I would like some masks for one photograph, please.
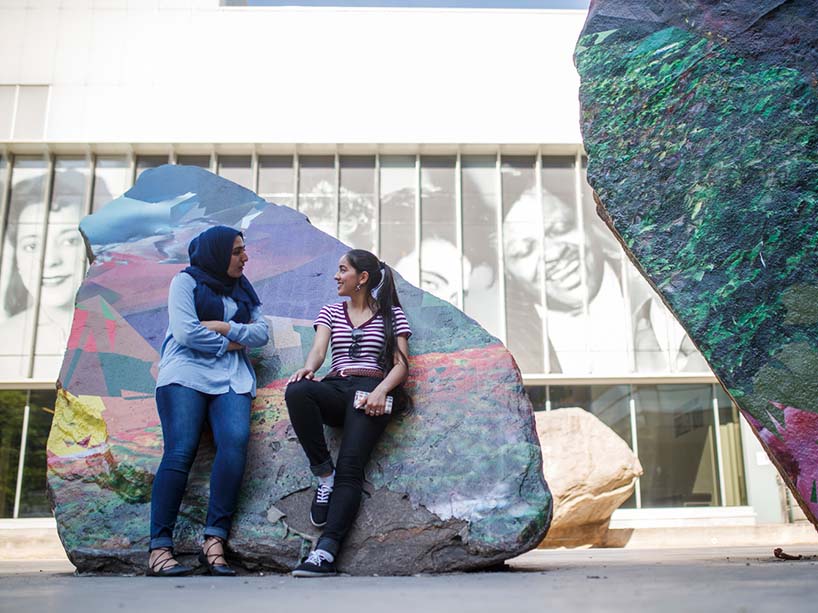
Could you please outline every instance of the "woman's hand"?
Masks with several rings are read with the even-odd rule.
[[[240,351],[245,349],[245,346],[239,343],[233,341],[229,341],[227,349],[227,351]]]
[[[378,388],[375,388],[365,399],[363,403],[359,408],[363,408],[366,415],[371,416],[380,416],[385,413],[386,397],[386,393]]]
[[[307,379],[311,380],[314,379],[314,370],[307,368],[302,368],[297,371],[289,378],[288,383],[292,383],[298,381],[302,379]]]
[[[200,324],[209,330],[217,333],[223,336],[225,336],[229,333],[230,329],[230,323],[216,320],[209,320],[207,321],[201,321]]]

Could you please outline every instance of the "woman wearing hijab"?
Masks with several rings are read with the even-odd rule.
[[[193,569],[178,562],[173,554],[173,532],[188,476],[205,422],[210,424],[216,449],[210,480],[210,497],[203,544],[198,558],[211,575],[226,576],[236,575],[223,557],[244,470],[250,422],[250,404],[256,392],[256,378],[245,348],[262,346],[268,342],[268,326],[260,311],[260,301],[252,285],[243,273],[248,258],[242,233],[230,227],[215,226],[192,239],[188,249],[191,265],[176,275],[170,285],[168,300],[169,326],[161,349],[156,392],[156,401],[164,438],[164,453],[153,484],[152,495],[148,576],[178,576],[190,573]]]

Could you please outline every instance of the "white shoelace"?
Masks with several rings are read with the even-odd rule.
[[[333,488],[327,484],[319,484],[316,493],[316,502],[320,504],[327,504],[331,495]]]
[[[323,562],[331,563],[331,561],[328,553],[320,549],[316,549],[310,553],[306,561],[308,563],[313,564],[317,566],[321,566]]]

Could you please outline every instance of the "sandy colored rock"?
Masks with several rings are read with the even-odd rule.
[[[601,543],[612,514],[633,492],[636,480],[643,472],[640,462],[624,440],[594,415],[580,408],[566,408],[545,412],[535,412],[536,426],[542,449],[544,474],[554,497],[555,511],[548,537],[543,541],[543,546],[572,546]]]

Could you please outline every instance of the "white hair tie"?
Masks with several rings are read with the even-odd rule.
[[[371,290],[371,295],[372,293],[373,298],[377,300],[378,294],[383,285],[385,277],[385,271],[383,267],[380,267],[379,270],[381,274],[381,278],[377,286]]]

